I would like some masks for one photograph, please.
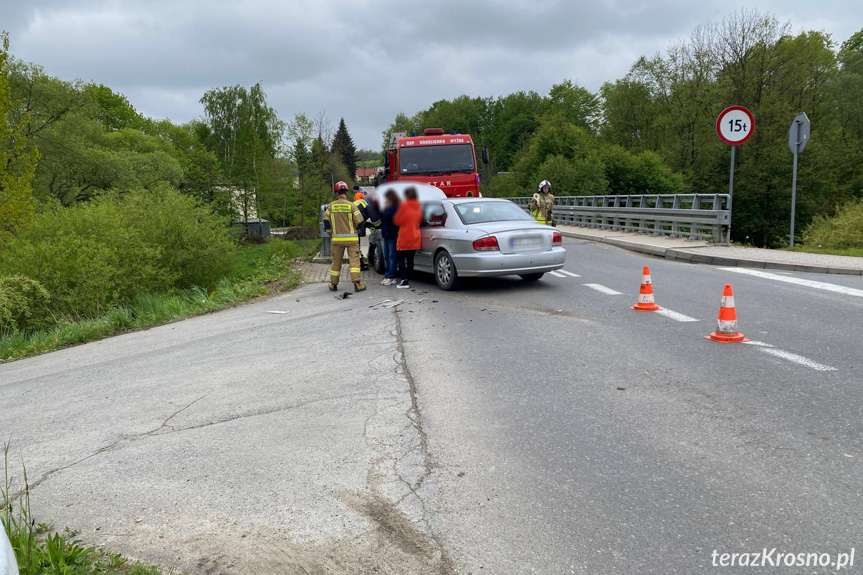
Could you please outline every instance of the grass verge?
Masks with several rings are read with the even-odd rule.
[[[292,269],[292,260],[313,255],[319,246],[319,240],[301,240],[295,241],[273,240],[265,244],[245,244],[238,249],[231,274],[221,280],[213,290],[207,290],[197,287],[168,294],[142,294],[129,306],[119,306],[98,317],[72,321],[62,320],[50,329],[33,333],[14,332],[0,336],[0,363],[91,341],[126,332],[155,326],[182,319],[227,308],[263,295],[281,293],[298,285],[301,275]]]
[[[859,257],[863,257],[863,248],[850,248],[846,249],[832,248],[823,248],[819,246],[811,245],[804,245],[802,246],[795,246],[792,251],[813,253],[831,255],[835,255]]]
[[[23,488],[15,492],[15,480],[10,474],[8,462],[9,444],[4,442],[3,449],[4,472],[0,486],[0,521],[14,551],[20,575],[159,575],[163,572],[159,568],[130,561],[119,554],[96,547],[84,545],[77,537],[77,533],[67,527],[61,532],[56,531],[50,524],[37,523],[30,513],[30,490],[25,467],[23,470]]]

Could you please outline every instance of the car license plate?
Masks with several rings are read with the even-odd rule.
[[[538,247],[542,245],[542,238],[537,236],[530,236],[526,237],[516,237],[510,239],[510,244],[512,248],[518,248],[522,249],[529,248]]]

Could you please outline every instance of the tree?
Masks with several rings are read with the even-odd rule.
[[[570,80],[566,80],[553,86],[545,103],[545,113],[553,115],[557,114],[574,124],[585,128],[592,132],[597,130],[601,116],[601,107],[599,98],[587,89],[573,84]]]
[[[9,236],[14,234],[29,220],[34,208],[31,185],[38,159],[38,150],[31,148],[27,149],[26,126],[30,119],[28,114],[24,113],[15,121],[10,118],[10,112],[20,104],[12,100],[9,84],[9,44],[8,35],[5,31],[0,34],[0,89],[0,246]]]
[[[357,152],[353,141],[347,129],[344,118],[341,118],[339,125],[331,145],[331,150],[347,169],[351,177],[351,181],[355,180],[357,167]]]
[[[113,92],[110,88],[102,84],[89,84],[84,87],[84,94],[95,105],[97,112],[97,118],[108,131],[112,131],[125,128],[143,129],[147,122],[139,112],[135,109],[124,95]]]
[[[183,178],[183,169],[176,157],[177,149],[153,129],[154,122],[145,120],[130,106],[126,98],[103,87],[85,86],[78,82],[66,82],[46,75],[40,67],[15,61],[10,70],[9,80],[13,98],[21,102],[14,111],[13,121],[24,122],[28,150],[38,150],[40,158],[33,181],[33,195],[38,200],[56,199],[64,206],[87,200],[110,189],[125,191],[149,188],[163,182],[176,186]],[[111,129],[107,128],[103,122],[109,122]]]
[[[300,225],[305,227],[307,210],[306,204],[308,184],[311,175],[310,170],[311,148],[314,126],[312,121],[307,118],[304,113],[295,114],[294,120],[288,126],[288,137],[290,142],[289,153],[296,167],[300,201]]]
[[[265,93],[258,82],[249,89],[239,86],[225,87],[207,91],[200,100],[205,109],[205,120],[211,131],[209,146],[221,160],[224,183],[231,193],[236,193],[236,210],[244,221],[248,221],[253,213],[257,213],[257,191],[262,185],[262,180],[272,174],[272,163],[280,150],[285,126],[276,113],[267,103]]]

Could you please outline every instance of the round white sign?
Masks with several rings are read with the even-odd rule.
[[[740,106],[733,106],[724,110],[718,117],[716,127],[719,137],[726,143],[732,145],[737,145],[743,143],[751,137],[753,131],[754,123],[753,117],[749,110]]]

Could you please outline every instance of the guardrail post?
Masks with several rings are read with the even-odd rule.
[[[331,240],[324,227],[324,215],[327,205],[322,205],[320,211],[321,216],[319,226],[319,233],[322,239],[322,245],[320,253],[320,257],[331,257]]]

